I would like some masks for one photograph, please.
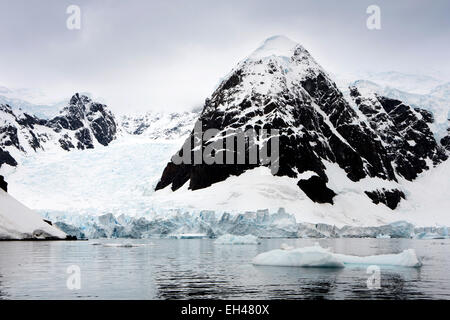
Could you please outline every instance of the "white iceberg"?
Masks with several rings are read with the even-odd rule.
[[[315,246],[300,248],[289,248],[285,246],[281,249],[277,249],[262,253],[256,256],[251,262],[255,265],[280,266],[301,267],[324,267],[341,268],[347,265],[379,265],[390,266],[413,267],[420,267],[422,264],[416,255],[415,251],[412,249],[405,250],[398,254],[388,254],[367,256],[363,257],[333,253],[328,249],[323,248],[316,244]]]
[[[344,268],[344,263],[337,258],[328,250],[316,245],[316,246],[300,248],[289,249],[285,247],[282,249],[277,249],[262,253],[255,257],[252,262],[255,265],[282,266],[297,267],[321,267]]]
[[[338,254],[334,254],[337,258],[341,260],[345,265],[379,265],[390,266],[413,267],[421,267],[422,265],[421,261],[417,257],[416,252],[412,249],[408,249],[396,254],[388,254],[365,256],[363,257],[357,256]]]
[[[169,238],[178,239],[203,239],[209,237],[205,234],[201,233],[179,233],[181,234],[177,234],[169,235]]]
[[[214,243],[220,245],[255,245],[259,244],[258,237],[251,235],[239,236],[237,235],[225,234],[216,239]]]

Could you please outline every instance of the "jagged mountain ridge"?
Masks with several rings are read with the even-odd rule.
[[[423,116],[424,112],[415,110],[403,104],[401,108],[408,116],[395,113],[372,121],[386,121],[386,124],[401,123],[407,128],[410,123],[428,131],[422,136],[414,136],[411,131],[398,133],[401,139],[410,138],[416,143],[415,147],[409,147],[401,143],[387,147],[387,137],[390,133],[380,134],[358,108],[352,107],[328,75],[312,57],[306,49],[284,37],[273,37],[266,40],[264,44],[236,67],[223,81],[207,101],[199,118],[203,132],[208,129],[215,128],[221,131],[214,139],[223,139],[223,133],[229,128],[253,128],[257,130],[274,128],[280,131],[280,146],[279,169],[276,175],[299,178],[298,185],[313,201],[333,203],[333,192],[326,186],[328,179],[325,169],[324,161],[338,164],[346,173],[349,179],[355,182],[367,177],[396,182],[400,177],[411,181],[431,163],[436,164],[448,158],[429,134],[428,124],[412,116],[419,113]],[[223,181],[232,175],[239,175],[256,166],[252,165],[209,165],[175,164],[171,161],[167,165],[155,190],[169,187],[175,191],[187,183],[190,190],[206,188],[217,182]],[[401,160],[393,161],[392,154],[399,151],[403,154],[417,151],[416,155],[409,160],[409,165],[398,166]],[[372,193],[372,200],[387,204],[385,190],[366,190]],[[307,179],[299,177],[310,170],[315,174]],[[317,196],[321,194],[329,194],[324,200]],[[389,100],[382,100],[385,105],[390,104]],[[194,137],[192,133],[188,140],[193,141]],[[398,192],[399,200],[403,197]],[[421,144],[426,139],[426,145]],[[203,148],[209,145],[205,142]]]
[[[359,80],[348,83],[348,88],[356,87],[362,95],[371,95],[375,93],[381,96],[401,101],[405,104],[415,108],[425,109],[433,114],[434,120],[433,122],[429,124],[431,129],[437,140],[439,140],[446,136],[447,130],[450,126],[449,117],[450,119],[450,95],[438,94],[438,88],[445,88],[445,85],[440,86],[426,94],[416,94],[407,92],[388,86],[382,86],[374,82],[366,80]],[[350,92],[347,88],[344,93],[351,100]]]
[[[50,120],[41,119],[23,112],[13,111],[10,105],[0,105],[0,165],[7,164],[13,166],[17,165],[16,158],[32,152],[62,148],[67,151],[74,149],[84,150],[93,148],[97,145],[107,145],[116,138],[118,126],[114,116],[107,106],[93,101],[86,96],[77,93],[71,99],[68,105],[61,110],[59,115]]]
[[[367,93],[363,96],[356,87],[350,87],[350,95],[354,100],[357,107],[366,117],[372,129],[377,132],[378,136],[382,139],[384,145],[388,153],[389,158],[395,166],[397,173],[408,180],[413,180],[423,171],[429,169],[426,159],[432,160],[434,166],[447,158],[445,152],[437,143],[429,126],[434,122],[433,114],[426,110],[418,108],[413,108],[405,104],[398,100],[381,96],[375,93]]]

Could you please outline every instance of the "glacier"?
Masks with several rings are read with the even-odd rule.
[[[366,227],[345,225],[341,227],[322,223],[311,223],[297,222],[294,215],[287,213],[283,208],[275,212],[269,212],[269,210],[259,210],[255,212],[236,213],[208,211],[192,212],[173,210],[161,211],[159,216],[149,217],[134,217],[123,215],[116,217],[110,213],[98,216],[65,214],[59,212],[43,213],[45,220],[56,221],[54,225],[68,234],[80,239],[113,238],[172,238],[176,239],[191,238],[217,238],[216,244],[238,244],[257,242],[256,238],[381,238],[391,238],[442,239],[448,238],[448,227],[416,227],[412,224],[405,221],[400,221],[375,227]]]

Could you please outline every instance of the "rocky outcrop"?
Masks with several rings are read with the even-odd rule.
[[[8,191],[7,188],[8,185],[6,181],[5,181],[3,176],[1,174],[0,177],[0,189],[4,190],[6,192]]]
[[[448,151],[450,151],[450,128],[448,128],[447,131],[448,132],[447,136],[443,137],[440,142],[441,142],[441,145]]]
[[[307,180],[301,179],[298,183],[299,186],[308,197],[315,202],[322,203],[328,203],[333,204],[333,197],[337,194],[333,190],[329,189],[326,185],[326,181],[322,178],[318,176],[313,176]]]
[[[383,203],[384,204],[391,209],[394,210],[402,199],[406,199],[405,195],[402,191],[395,189],[391,190],[381,189],[383,190],[367,191],[365,192],[372,200],[375,204]]]
[[[114,115],[108,110],[106,105],[94,102],[88,97],[77,93],[71,99],[69,103],[60,113],[60,115],[50,120],[47,125],[51,127],[57,132],[61,132],[63,129],[73,131],[75,139],[71,139],[69,134],[62,136],[59,140],[61,147],[66,150],[71,148],[86,149],[94,148],[94,141],[102,145],[107,146],[111,141],[115,139],[117,132],[117,124]]]
[[[17,162],[16,161],[11,155],[8,151],[2,149],[2,147],[0,147],[0,167],[4,164],[6,164],[12,166],[17,166]]]

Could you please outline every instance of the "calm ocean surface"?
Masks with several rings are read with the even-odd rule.
[[[54,242],[0,242],[0,299],[200,299],[205,298],[228,299],[450,299],[450,240],[372,239],[262,239],[260,245],[215,245],[211,239],[186,239],[182,240],[162,239],[141,240],[117,239],[95,240],[71,242],[58,241]],[[253,266],[250,260],[259,253],[280,247],[282,243],[300,247],[312,245],[316,242],[323,247],[331,247],[334,252],[355,255],[398,253],[405,249],[414,248],[424,264],[422,268],[381,267],[381,289],[373,290],[366,288],[369,275],[365,266],[346,267],[342,269]],[[69,291],[67,281],[71,274],[67,273],[68,266],[77,265],[80,271],[81,289]],[[137,247],[118,247],[110,244],[129,244],[143,244]]]

